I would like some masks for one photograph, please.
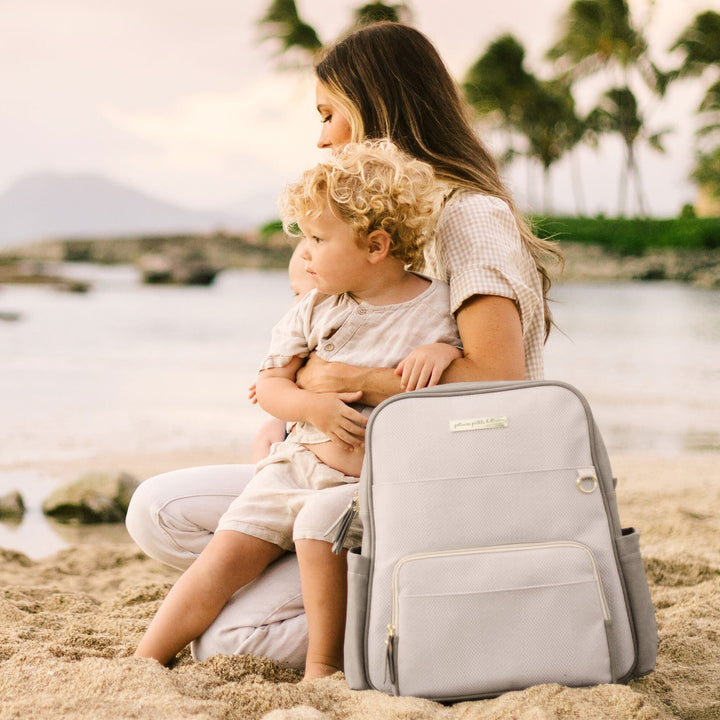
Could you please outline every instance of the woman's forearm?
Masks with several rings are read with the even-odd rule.
[[[524,365],[519,363],[514,367],[504,363],[486,362],[480,359],[465,356],[452,362],[441,376],[440,384],[468,382],[521,380],[525,378]]]
[[[363,393],[361,402],[368,405],[376,406],[386,399],[403,391],[401,384],[401,379],[395,372],[394,368],[375,368],[353,367],[350,379],[350,384],[355,384],[355,389]]]
[[[463,304],[456,315],[460,337],[463,344],[463,357],[456,359],[447,367],[440,380],[442,384],[463,382],[525,379],[525,364],[521,321],[516,305],[509,298],[492,296],[474,296]],[[297,383],[301,388],[314,392],[362,392],[361,403],[375,406],[387,398],[403,391],[400,377],[393,368],[371,368],[354,366],[343,363],[325,361],[312,354],[306,364],[297,371]]]
[[[449,383],[475,381],[520,380],[525,378],[525,362],[521,322],[519,312],[514,302],[508,298],[495,296],[476,296],[466,300],[456,314],[459,332],[463,345],[463,357],[452,362],[441,378],[441,383]]]
[[[306,390],[317,393],[327,392],[344,393],[361,391],[363,395],[359,401],[364,404],[375,406],[385,399],[402,391],[400,377],[395,374],[394,368],[373,368],[354,366],[337,362],[328,362],[311,355],[306,365],[298,371],[297,382],[299,386]]]

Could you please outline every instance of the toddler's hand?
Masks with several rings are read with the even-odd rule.
[[[437,385],[443,373],[453,360],[462,357],[462,351],[456,347],[443,343],[435,343],[416,348],[402,361],[398,365],[395,370],[395,374],[401,376],[401,386],[404,392]]]
[[[254,383],[249,387],[248,391],[249,389],[248,397],[252,404],[256,404],[258,403],[256,391],[256,384]]]
[[[309,421],[328,436],[331,441],[347,451],[351,451],[362,446],[364,441],[367,418],[361,413],[346,403],[356,402],[362,397],[362,391],[350,393],[318,393],[314,394],[308,416]]]

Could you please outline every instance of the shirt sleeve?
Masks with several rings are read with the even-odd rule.
[[[313,290],[292,306],[276,325],[272,329],[270,346],[266,355],[260,366],[260,370],[287,366],[293,357],[306,358],[309,354],[307,331],[308,322],[317,297],[317,292]]]
[[[452,313],[456,312],[465,301],[475,295],[495,295],[512,299],[518,307],[524,329],[529,326],[537,312],[542,311],[542,291],[538,284],[538,273],[534,262],[523,242],[514,216],[508,205],[499,198],[473,193],[464,193],[449,203],[443,211],[438,224],[437,233],[442,262],[448,278]]]

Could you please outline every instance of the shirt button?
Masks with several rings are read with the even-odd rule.
[[[332,352],[335,348],[334,344],[332,343],[327,343],[324,347],[325,350],[329,352]]]
[[[359,307],[358,309],[358,313],[361,314],[365,314],[366,312],[366,308],[362,307]]]

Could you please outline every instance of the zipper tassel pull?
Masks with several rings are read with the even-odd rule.
[[[395,664],[395,628],[393,624],[389,624],[387,627],[388,633],[385,641],[386,651],[386,664],[385,681],[386,681],[389,674],[390,682],[394,689],[396,696],[397,694]]]
[[[332,553],[339,554],[342,552],[344,543],[353,521],[358,514],[359,510],[359,495],[356,491],[346,511],[341,517],[336,524],[337,529],[333,538]]]

